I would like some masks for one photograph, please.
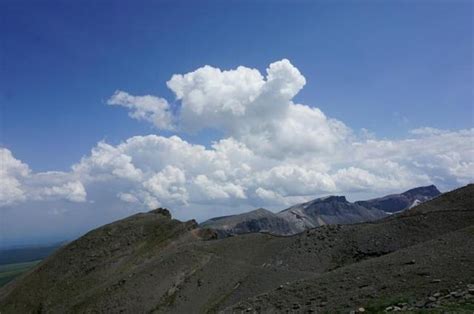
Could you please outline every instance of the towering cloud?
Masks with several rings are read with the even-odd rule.
[[[142,209],[167,205],[180,213],[181,217],[203,217],[196,211],[204,208],[228,210],[235,206],[244,209],[259,206],[282,206],[325,194],[369,193],[375,196],[390,191],[400,191],[414,186],[434,183],[444,190],[468,183],[474,176],[474,129],[454,131],[420,128],[411,132],[406,139],[392,140],[357,136],[360,132],[352,130],[341,121],[328,117],[318,108],[293,102],[293,98],[306,84],[305,78],[287,59],[269,65],[264,76],[257,70],[241,66],[233,70],[224,71],[207,65],[190,73],[173,75],[167,84],[178,100],[177,108],[171,109],[167,100],[156,96],[134,96],[119,90],[109,98],[108,104],[123,106],[130,109],[130,117],[150,122],[158,129],[174,130],[177,135],[166,137],[157,135],[137,136],[125,140],[116,146],[101,141],[67,172],[34,173],[27,165],[16,159],[8,149],[1,149],[1,177],[0,205],[13,209],[25,202],[34,201],[37,210],[46,209],[50,203],[61,200],[62,210],[97,207],[100,211],[101,207]],[[204,129],[218,129],[224,137],[207,147],[184,141],[179,134]]]

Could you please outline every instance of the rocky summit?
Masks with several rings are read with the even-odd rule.
[[[263,208],[260,208],[255,210],[241,214],[221,217],[213,218],[201,223],[201,227],[211,228],[217,231],[221,237],[240,234],[258,232],[269,233],[279,235],[288,235],[297,233],[300,231],[295,224],[283,217]]]
[[[418,187],[404,192],[400,194],[395,194],[389,195],[379,198],[369,200],[365,201],[359,201],[355,203],[368,208],[376,208],[383,211],[391,213],[398,212],[402,211],[415,206],[422,203],[434,198],[440,195],[442,193],[433,185],[429,185],[431,186]]]
[[[31,271],[0,289],[0,313],[7,313],[226,313],[239,313],[378,312],[405,311],[472,312],[474,308],[474,192],[474,184],[446,193],[406,211],[371,222],[352,224],[324,224],[295,235],[283,237],[264,233],[249,233],[220,239],[215,230],[200,226],[194,221],[181,222],[172,218],[167,210],[160,209],[147,213],[141,213],[96,229],[62,248]],[[310,213],[324,216],[333,209],[332,204],[347,203],[345,199],[338,197],[321,200],[298,207]],[[252,216],[256,219],[271,217],[266,211],[260,210]],[[324,202],[326,207],[316,209],[311,206]]]

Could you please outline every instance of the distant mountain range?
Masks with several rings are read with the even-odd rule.
[[[211,228],[217,231],[220,237],[255,232],[262,232],[277,235],[293,235],[309,229],[324,225],[339,224],[350,224],[371,221],[383,218],[393,213],[400,212],[432,199],[442,193],[433,185],[418,187],[399,194],[393,194],[378,198],[364,201],[348,202],[344,196],[328,196],[292,206],[277,213],[261,208],[243,214],[212,218],[202,223],[201,227]]]

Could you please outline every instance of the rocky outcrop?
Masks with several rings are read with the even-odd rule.
[[[168,209],[164,208],[157,208],[148,212],[152,214],[157,214],[162,215],[170,219],[172,218],[171,214]]]

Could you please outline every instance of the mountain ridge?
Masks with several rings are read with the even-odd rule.
[[[434,184],[433,185],[425,186],[418,187],[411,189],[399,194],[392,194],[388,195],[378,198],[371,199],[363,201],[354,202],[360,205],[366,207],[372,207],[391,213],[403,211],[416,203],[422,203],[426,201],[436,197],[440,195],[441,193]]]
[[[257,217],[254,210],[236,215],[218,217],[207,220],[199,225],[215,229],[221,237],[252,232],[263,232],[278,235],[293,235],[309,229],[328,224],[349,224],[375,220],[383,218],[395,212],[402,211],[422,203],[441,194],[434,185],[417,187],[398,194],[392,194],[377,198],[364,201],[349,202],[344,195],[330,195],[291,206],[276,213],[266,210],[264,215]]]
[[[326,225],[291,236],[283,237],[259,233],[250,233],[217,240],[211,229],[201,228],[193,220],[181,222],[170,217],[165,210],[161,210],[138,214],[96,229],[62,248],[29,273],[0,289],[0,312],[5,313],[41,312],[55,313],[74,312],[146,312],[159,313],[220,312],[239,313],[243,311],[258,312],[281,312],[310,310],[328,312],[347,312],[362,306],[369,309],[373,300],[384,300],[388,307],[404,297],[407,308],[415,305],[437,291],[456,292],[466,288],[466,278],[474,278],[474,269],[467,267],[474,262],[474,252],[469,249],[474,243],[474,185],[470,185],[443,195],[409,210],[373,222],[344,225]],[[462,297],[441,298],[438,306],[461,306],[460,300],[470,301]],[[435,303],[426,301],[422,307]]]

